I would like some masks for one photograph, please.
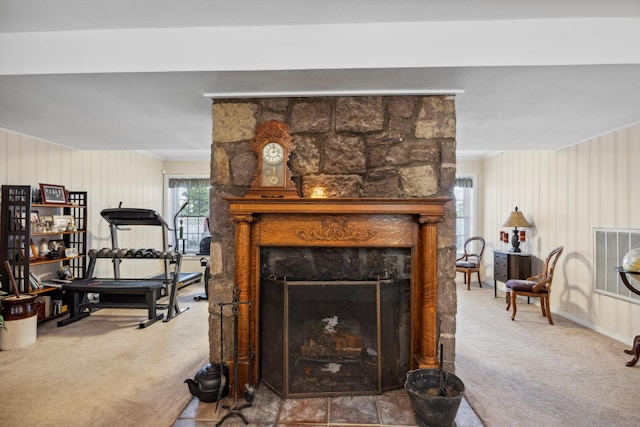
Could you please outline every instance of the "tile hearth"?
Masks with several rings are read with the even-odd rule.
[[[404,389],[397,390],[380,395],[301,398],[283,400],[261,383],[257,388],[253,406],[241,410],[251,426],[418,426],[408,395]],[[172,427],[196,427],[213,426],[229,412],[221,406],[230,404],[234,401],[228,397],[221,402],[216,412],[216,403],[204,403],[195,398],[186,406]],[[483,427],[482,423],[464,398],[456,418],[456,427]],[[238,416],[227,418],[222,426],[246,426]],[[239,405],[245,402],[241,400]]]

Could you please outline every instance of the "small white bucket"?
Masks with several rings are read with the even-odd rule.
[[[2,301],[2,314],[4,318],[4,328],[0,328],[0,350],[10,350],[23,348],[36,342],[37,334],[37,314],[35,302],[35,296],[27,295],[5,297]]]
[[[23,348],[35,343],[37,338],[37,315],[36,315],[22,319],[5,321],[5,328],[0,328],[0,350],[11,350]]]

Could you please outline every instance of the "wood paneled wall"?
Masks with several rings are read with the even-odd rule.
[[[60,184],[71,190],[88,192],[89,208],[89,219],[88,248],[112,247],[109,229],[106,222],[100,215],[101,209],[117,207],[121,201],[123,206],[153,209],[163,213],[163,188],[164,182],[162,172],[164,165],[162,160],[131,151],[79,151],[32,137],[0,129],[0,184],[25,185],[37,187],[39,183]],[[121,247],[134,248],[161,247],[162,239],[160,231],[145,227],[139,227],[135,230],[119,232],[118,236]],[[127,265],[123,262],[122,271],[123,276],[149,274],[159,271],[157,265],[150,261],[147,266],[142,263]],[[98,274],[112,274],[111,265],[99,265]]]
[[[553,247],[564,245],[565,249],[556,271],[551,299],[551,310],[628,344],[640,331],[640,305],[594,292],[594,262],[593,249],[594,227],[640,229],[640,199],[638,190],[640,183],[640,123],[557,151],[511,151],[477,162],[458,162],[458,173],[480,173],[482,178],[478,194],[482,204],[480,231],[488,241],[484,280],[493,281],[493,249],[501,247],[498,238],[503,223],[512,209],[517,205],[534,227],[527,230],[527,248],[540,261],[534,267],[534,274],[540,271],[539,265]]]

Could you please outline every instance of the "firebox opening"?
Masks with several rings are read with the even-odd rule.
[[[263,270],[272,274],[262,276],[260,284],[261,294],[260,328],[261,332],[260,365],[261,379],[283,397],[292,397],[351,394],[374,394],[401,387],[409,367],[410,339],[410,282],[408,270],[405,265],[410,265],[410,253],[409,249],[352,248],[342,249],[342,254],[334,249],[304,248],[290,248],[290,253],[310,255],[313,265],[302,280],[290,280],[283,275],[274,275],[269,261],[285,259],[282,247],[270,253],[272,248],[263,248]],[[344,269],[344,264],[336,262],[333,268],[318,268],[318,264],[328,261],[327,256],[335,262],[337,257],[350,260],[346,279],[336,279],[335,272]],[[398,277],[369,280],[367,266],[387,277],[391,272]],[[322,269],[333,272],[327,280],[318,280],[313,274]],[[300,272],[301,266],[293,264],[296,271]],[[354,267],[360,264],[366,268]]]

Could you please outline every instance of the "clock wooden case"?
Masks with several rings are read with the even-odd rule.
[[[291,179],[292,174],[288,167],[289,154],[295,149],[295,145],[291,140],[289,126],[285,123],[273,120],[258,125],[254,139],[251,144],[251,149],[255,151],[258,157],[258,164],[254,178],[245,197],[276,197],[280,198],[299,197],[296,185]]]

